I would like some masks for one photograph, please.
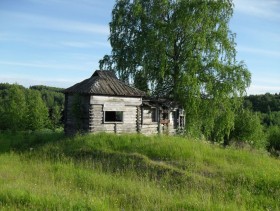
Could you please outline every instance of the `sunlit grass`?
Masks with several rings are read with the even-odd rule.
[[[205,142],[186,139],[181,137],[128,135],[101,134],[89,135],[81,135],[71,138],[65,138],[61,133],[46,132],[26,135],[0,134],[0,148],[3,147],[0,156],[0,208],[4,210],[24,209],[87,210],[224,210],[280,210],[280,161],[271,157],[264,152],[220,147]]]

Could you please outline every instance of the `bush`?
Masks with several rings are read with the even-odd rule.
[[[271,152],[280,156],[280,127],[276,126],[271,126],[273,127],[269,127],[267,132],[268,134],[267,138],[268,144],[267,149]]]
[[[265,136],[264,135],[263,126],[261,125],[261,121],[258,115],[257,115],[246,109],[239,111],[236,115],[234,125],[234,129],[231,131],[230,136],[230,141],[241,145],[244,144],[248,144],[257,148],[265,148],[266,144]]]

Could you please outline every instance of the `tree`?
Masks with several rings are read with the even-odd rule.
[[[187,126],[189,130],[200,130],[209,138],[216,140],[221,140],[228,135],[233,126],[235,109],[240,105],[240,98],[244,93],[250,82],[250,74],[244,63],[236,61],[236,53],[234,39],[235,35],[229,30],[229,20],[233,13],[233,5],[232,0],[207,0],[203,1],[189,0],[119,0],[115,5],[112,12],[112,20],[110,24],[110,40],[112,48],[111,56],[106,55],[100,62],[100,68],[107,68],[115,70],[119,77],[125,81],[133,79],[140,73],[141,77],[145,79],[153,95],[160,97],[168,97],[180,102],[185,107],[187,116]]]
[[[19,130],[24,130],[25,128],[27,108],[26,103],[24,90],[19,86],[15,84],[7,88],[7,92],[6,92],[5,96],[3,96],[1,104],[2,104],[0,111],[1,115],[0,114],[1,118],[0,123],[1,129],[9,129],[14,131]]]
[[[40,91],[42,98],[48,109],[49,113],[49,127],[52,129],[58,128],[62,126],[61,122],[62,120],[62,113],[64,106],[64,94],[62,93],[63,89],[54,87],[45,86],[39,85],[35,85],[37,86],[32,86],[31,85],[30,90],[36,90]]]
[[[0,83],[0,130],[34,130],[41,129],[45,127],[53,129],[57,128],[61,126],[62,111],[64,106],[64,95],[61,88],[42,86],[33,86],[28,89],[20,85],[16,84]]]
[[[235,117],[234,129],[231,131],[230,136],[230,141],[235,143],[242,144],[246,143],[258,148],[262,148],[266,147],[266,142],[263,129],[260,118],[257,114],[247,109],[240,109],[237,113]]]
[[[267,136],[268,142],[268,144],[267,149],[274,154],[280,156],[280,127],[278,126],[273,126],[269,128],[267,132],[268,134],[268,138]]]
[[[61,106],[56,105],[51,108],[50,107],[49,113],[49,117],[51,125],[50,125],[53,130],[55,130],[57,128],[61,127],[62,111],[60,107]]]
[[[46,106],[41,97],[41,95],[39,91],[33,90],[29,89],[31,90],[27,90],[27,106],[28,110],[26,127],[30,130],[35,130],[42,129],[46,127],[48,123],[48,110]]]

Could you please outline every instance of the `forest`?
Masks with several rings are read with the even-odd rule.
[[[280,126],[280,93],[271,94],[269,93],[265,93],[267,94],[259,95],[252,95],[245,97],[244,102],[244,107],[245,107],[255,112],[259,113],[263,125],[268,126]]]
[[[20,85],[16,84],[0,83],[0,130],[23,131],[33,131],[43,129],[50,129],[54,130],[62,127],[63,121],[64,93],[62,93],[63,89],[45,86],[33,86],[26,88]]]

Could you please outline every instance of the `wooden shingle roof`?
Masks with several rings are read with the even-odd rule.
[[[101,95],[114,96],[122,96],[137,97],[141,97],[147,95],[142,91],[136,88],[130,86],[119,80],[113,72],[109,71],[106,71],[96,70],[91,77],[66,89],[65,88],[64,93],[70,93],[75,94],[73,93],[84,94]]]

